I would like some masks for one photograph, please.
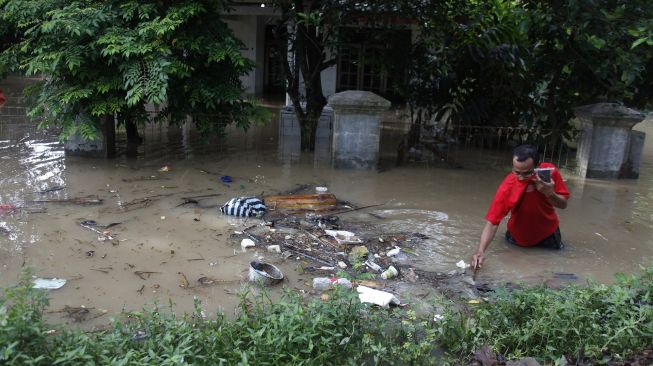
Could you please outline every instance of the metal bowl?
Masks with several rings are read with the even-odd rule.
[[[263,285],[274,285],[284,280],[284,276],[280,269],[273,265],[267,263],[261,262],[253,261],[250,263],[249,274],[249,281],[257,283]]]

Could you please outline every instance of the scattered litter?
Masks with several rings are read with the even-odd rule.
[[[234,231],[234,234],[238,235],[242,235],[244,233],[241,231]]]
[[[58,289],[62,287],[66,284],[66,279],[50,278],[34,278],[33,281],[33,287],[37,289],[44,289],[51,290]]]
[[[316,193],[320,194],[324,194],[324,193],[328,192],[328,188],[326,187],[320,186],[316,186],[315,189]]]
[[[231,176],[225,175],[220,177],[221,182],[226,183],[231,183],[233,182],[233,178]]]
[[[470,264],[466,263],[464,260],[460,260],[460,261],[456,263],[456,265],[458,268],[465,269],[470,267]]]
[[[260,217],[266,212],[266,206],[263,201],[255,197],[239,197],[237,198],[233,198],[224,204],[220,209],[223,214],[242,217]]]
[[[597,232],[594,233],[601,238],[606,241],[609,241],[606,237],[601,234]]]
[[[271,245],[267,246],[267,251],[270,252],[277,253],[281,253],[281,250],[280,245]]]
[[[161,220],[165,220],[166,218],[166,216],[161,216],[160,218]]]
[[[339,244],[353,244],[362,243],[362,240],[360,238],[356,237],[355,233],[347,231],[341,230],[325,230],[326,234],[336,239]]]
[[[133,335],[132,335],[131,339],[134,341],[140,341],[148,338],[149,337],[145,331],[139,330]]]
[[[313,288],[317,290],[322,291],[330,289],[337,286],[344,287],[350,289],[352,288],[352,283],[348,279],[344,278],[337,278],[335,277],[331,278],[323,277],[313,278]]]
[[[244,252],[248,247],[253,247],[255,246],[255,242],[253,240],[246,238],[241,241],[241,247]]]
[[[480,304],[481,302],[480,300],[476,299],[471,299],[473,300],[469,300],[468,303],[471,304]]]
[[[444,316],[440,314],[435,314],[433,318],[433,321],[436,322],[444,319]]]
[[[88,257],[93,257],[95,253],[96,252],[92,250],[88,250],[90,251],[85,252],[85,255]]]
[[[370,260],[364,262],[364,264],[371,269],[378,272],[382,271],[382,267],[377,264],[374,262]]]
[[[399,272],[398,271],[394,266],[390,266],[387,270],[382,273],[381,276],[384,279],[389,279],[393,278],[397,276]]]
[[[401,251],[401,248],[395,246],[395,248],[391,250],[386,253],[386,256],[390,257],[398,255]]]
[[[319,267],[318,270],[330,271],[334,271],[335,269],[335,267],[321,266],[323,267]]]
[[[170,166],[166,165],[164,166],[157,171],[161,172],[169,172],[171,170]]]
[[[359,294],[359,298],[362,303],[369,303],[377,305],[383,307],[389,307],[390,304],[397,305],[401,305],[399,300],[394,294],[383,291],[377,290],[364,286],[358,286],[357,290]]]
[[[264,285],[272,285],[280,282],[283,280],[284,276],[280,269],[273,265],[264,262],[252,261],[249,268],[249,281]]]
[[[338,263],[338,267],[342,269],[346,269],[348,267],[346,263],[342,261],[339,261]]]

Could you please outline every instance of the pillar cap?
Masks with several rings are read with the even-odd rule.
[[[335,111],[344,110],[357,110],[373,112],[380,112],[391,107],[391,102],[384,98],[372,92],[359,90],[348,90],[331,95],[328,99],[329,104]]]
[[[646,116],[644,113],[617,103],[598,103],[574,108],[574,113],[581,121],[601,124],[603,125],[620,126],[632,128],[636,124],[644,120]]]

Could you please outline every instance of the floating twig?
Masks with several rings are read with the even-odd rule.
[[[123,178],[122,181],[125,182],[131,183],[132,182],[146,181],[165,180],[170,180],[170,178],[158,176],[140,176],[142,177],[128,178]]]
[[[181,277],[181,284],[178,286],[185,289],[187,289],[193,288],[190,284],[186,276],[183,272],[178,272],[178,273]]]
[[[133,273],[142,279],[145,280],[149,279],[150,275],[153,274],[158,274],[162,272],[150,271],[134,271]]]
[[[103,204],[104,200],[95,195],[90,195],[83,197],[77,197],[65,199],[54,199],[36,200],[32,200],[24,201],[27,203],[56,203],[67,204],[90,205],[96,205]]]

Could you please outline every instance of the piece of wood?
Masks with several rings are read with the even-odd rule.
[[[295,209],[318,210],[324,210],[336,208],[336,196],[332,194],[310,194],[308,195],[276,195],[264,197],[264,201],[267,207],[273,209]]]

